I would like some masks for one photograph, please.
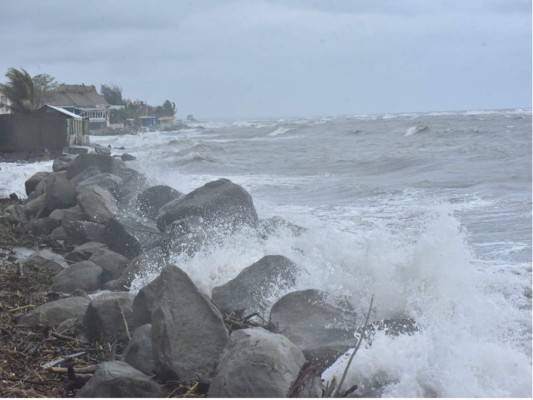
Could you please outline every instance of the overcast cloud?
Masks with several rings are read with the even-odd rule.
[[[247,0],[142,1],[0,0],[0,82],[9,67],[26,68],[31,74],[48,73],[63,83],[116,84],[122,87],[124,97],[161,104],[166,98],[176,102],[180,119],[191,113],[200,119],[223,117],[230,118],[478,109],[531,107],[531,0],[287,0],[283,1]]]

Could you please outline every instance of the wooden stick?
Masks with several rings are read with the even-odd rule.
[[[369,318],[371,313],[373,304],[374,296],[372,296],[368,312],[366,316],[365,323],[361,335],[355,348],[348,362],[338,386],[333,396],[334,397],[338,397],[343,384],[350,366],[365,336],[366,329],[368,325]]]
[[[26,305],[18,307],[8,310],[9,313],[13,313],[24,310],[28,308],[34,308],[37,306],[33,304],[29,304],[27,305]]]
[[[89,366],[76,368],[74,370],[75,373],[85,374],[83,373],[94,373],[98,367],[98,365],[93,365]],[[48,367],[45,369],[49,372],[64,374],[62,373],[68,373],[68,368],[58,367]]]
[[[127,336],[129,340],[130,341],[131,341],[131,337],[125,315],[119,301],[117,299],[117,304],[121,313]]]
[[[56,338],[65,340],[78,342],[78,339],[68,336],[60,334],[55,332],[51,332],[50,335]]]

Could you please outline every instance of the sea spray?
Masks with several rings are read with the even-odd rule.
[[[131,164],[154,179],[154,183],[165,183],[184,193],[224,176],[251,192],[260,219],[276,215],[309,229],[298,236],[288,231],[277,231],[265,239],[249,233],[229,236],[193,255],[174,255],[176,263],[188,271],[204,293],[236,276],[241,270],[267,254],[281,254],[293,260],[302,270],[293,290],[315,288],[348,297],[360,316],[367,311],[371,295],[375,295],[374,319],[406,317],[417,320],[419,331],[410,336],[389,337],[378,332],[370,345],[359,350],[349,374],[349,381],[377,395],[400,396],[531,396],[531,110],[506,110],[484,113],[448,113],[360,116],[267,122],[204,124],[207,129],[124,138],[101,138],[126,147],[139,159]],[[202,144],[202,155],[215,155],[216,162],[194,162],[181,165],[169,149],[188,149],[196,143]],[[279,128],[294,128],[298,121],[298,135],[268,135]],[[422,124],[429,126],[428,132],[404,137],[410,127]],[[341,372],[341,366],[333,366],[327,376]],[[284,293],[272,293],[271,304]],[[358,130],[358,135],[345,134]]]
[[[512,332],[516,335],[521,329],[508,329],[513,323],[514,308],[501,300],[499,294],[486,291],[484,275],[478,270],[458,221],[445,210],[436,220],[430,222],[426,230],[412,247],[404,265],[390,276],[404,290],[397,290],[396,295],[403,292],[404,298],[394,297],[405,305],[405,313],[416,320],[421,331],[410,336],[391,337],[381,333],[376,334],[371,345],[359,350],[349,373],[348,385],[358,384],[360,395],[405,396],[409,397],[422,396],[455,397],[459,396],[506,397],[527,396],[531,389],[531,378],[526,378],[520,371],[531,370],[530,361],[511,340],[503,340],[503,331],[512,338]],[[368,290],[376,293],[375,318],[386,318],[387,299],[380,299],[380,278]],[[326,381],[342,374],[348,357],[344,356],[322,376]],[[495,308],[499,309],[497,318],[493,317]]]

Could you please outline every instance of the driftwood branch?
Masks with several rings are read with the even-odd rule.
[[[119,308],[122,318],[126,333],[129,340],[130,342],[131,340],[131,336],[129,330],[128,324],[124,313],[120,303],[117,299],[117,304]]]
[[[337,389],[333,395],[333,397],[339,397],[342,395],[346,395],[349,393],[341,393],[341,389],[347,375],[347,373],[356,354],[361,344],[365,337],[366,330],[368,325],[369,318],[371,313],[373,304],[374,296],[372,296],[368,312],[366,316],[365,323],[357,344],[345,368]],[[347,392],[355,390],[355,389],[350,388]]]
[[[30,308],[34,308],[37,306],[33,304],[29,304],[27,305],[26,305],[10,309],[10,310],[7,311],[10,313],[16,313],[16,312],[24,310]]]
[[[77,374],[87,374],[94,373],[98,367],[98,365],[92,365],[84,367],[74,368],[74,372]],[[67,374],[69,370],[69,368],[59,367],[49,367],[46,369],[49,373],[50,372],[61,374]]]

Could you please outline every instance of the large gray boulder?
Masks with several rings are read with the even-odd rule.
[[[135,322],[137,326],[145,324],[151,323],[152,311],[153,311],[154,301],[157,295],[157,291],[159,283],[159,276],[147,285],[140,289],[133,302],[133,317]]]
[[[130,261],[126,268],[118,279],[119,286],[129,287],[134,279],[140,274],[158,275],[161,271],[168,263],[168,258],[160,247],[155,247],[142,253]]]
[[[82,261],[68,267],[60,272],[52,278],[52,288],[58,292],[71,293],[76,289],[80,289],[90,293],[100,288],[101,282],[102,268],[95,264],[89,261]]]
[[[94,166],[90,166],[82,171],[72,178],[69,180],[77,187],[78,184],[94,176],[98,175],[102,173],[98,167]]]
[[[210,231],[201,217],[196,216],[192,216],[181,220],[177,220],[167,225],[162,236],[161,246],[167,254],[178,254],[185,253],[191,256],[202,249],[205,244],[209,242],[209,239],[216,235],[216,231]]]
[[[246,316],[256,312],[264,314],[268,311],[268,306],[267,302],[273,293],[282,290],[287,290],[294,286],[298,270],[297,265],[284,256],[278,255],[270,255],[264,257],[255,263],[244,269],[232,280],[223,285],[213,288],[212,295],[212,299],[219,309],[225,312]]]
[[[25,182],[25,191],[27,196],[28,196],[34,191],[38,184],[48,176],[52,173],[48,172],[38,172],[33,175],[27,180]]]
[[[125,341],[128,339],[126,325],[127,324],[129,332],[133,332],[135,325],[133,319],[132,306],[134,295],[128,292],[114,292],[112,293],[106,293],[99,296],[92,300],[83,319],[83,325],[85,333],[89,339],[94,340],[106,341],[110,342],[114,340]]]
[[[74,247],[72,251],[65,256],[67,260],[75,262],[87,260],[94,254],[106,248],[106,247],[103,243],[93,242],[87,242],[80,245]]]
[[[66,171],[66,178],[71,179],[75,177],[82,172],[87,168],[92,167],[98,168],[100,172],[107,173],[113,173],[118,168],[122,161],[117,160],[110,156],[105,155],[93,154],[81,154],[73,160],[69,166]]]
[[[145,324],[135,329],[132,338],[125,351],[124,354],[123,360],[135,368],[148,375],[154,374],[155,369],[155,365],[153,357],[152,346],[151,324]]]
[[[60,272],[69,266],[69,265],[65,258],[62,256],[53,252],[48,249],[43,249],[33,253],[27,258],[23,262],[23,266],[31,265],[38,266],[39,269],[44,270]]]
[[[333,298],[323,291],[310,289],[308,290],[298,291],[287,294],[278,300],[271,309],[268,329],[274,332],[282,334],[303,351],[307,358],[315,363],[321,369],[330,365],[342,354],[348,349],[354,338],[357,316],[352,306],[345,300]]]
[[[120,186],[123,182],[123,179],[115,175],[108,173],[99,173],[88,178],[76,184],[76,188],[78,193],[84,188],[90,186],[96,186],[104,189],[115,196]]]
[[[152,313],[152,345],[156,370],[159,376],[165,379],[176,379],[182,381],[200,380],[209,379],[214,373],[216,364],[228,339],[228,333],[220,313],[207,297],[200,293],[187,274],[174,265],[168,265],[163,270],[159,278],[159,283]]]
[[[69,297],[46,303],[29,312],[21,317],[18,322],[23,325],[34,325],[38,324],[56,327],[64,321],[71,318],[81,319],[84,315],[90,302],[89,299],[82,297]]]
[[[35,218],[35,216],[39,217],[39,213],[44,209],[44,203],[46,195],[47,194],[43,193],[37,196],[34,191],[31,198],[29,197],[22,207],[23,207],[24,216],[29,219]]]
[[[46,217],[30,221],[30,229],[32,234],[38,236],[47,235],[51,233],[54,229],[58,228],[61,224],[61,222],[55,219]]]
[[[57,209],[52,212],[48,217],[54,219],[61,221],[62,224],[72,221],[86,221],[90,218],[82,211],[78,204],[76,206],[66,209]]]
[[[164,205],[183,196],[183,194],[168,186],[164,185],[157,185],[148,188],[137,195],[137,207],[140,212],[148,218],[155,219],[157,216],[159,209]]]
[[[57,209],[51,212],[48,217],[53,219],[57,219],[59,221],[63,224],[70,221],[87,221],[88,219],[87,215],[84,214],[79,205],[75,205],[74,207],[61,209]]]
[[[242,225],[246,225],[255,227],[258,220],[257,214],[251,196],[243,188],[227,179],[219,179],[219,180],[208,183],[181,198],[174,200],[160,208],[157,218],[157,225],[160,230],[164,231],[167,225],[176,220],[180,220],[192,216],[197,216],[202,218],[210,225],[219,225],[223,228],[234,228]]]
[[[70,154],[63,154],[59,157],[55,158],[53,164],[52,168],[54,172],[56,172],[65,171],[71,163],[74,160],[75,156]]]
[[[122,361],[108,361],[100,364],[94,374],[84,386],[77,392],[76,397],[87,398],[152,398],[165,397],[166,393],[162,387],[143,373]]]
[[[121,216],[116,218],[111,219],[107,222],[104,234],[104,238],[105,242],[110,249],[121,254],[130,259],[132,259],[141,254],[142,252],[159,245],[161,238],[161,233],[154,227],[136,220],[132,217]]]
[[[46,180],[50,179],[45,194],[43,208],[37,213],[37,217],[46,217],[53,211],[56,209],[63,209],[72,207],[76,205],[76,193],[74,185],[66,178],[64,172],[60,172],[56,173],[53,173],[44,179]]]
[[[104,224],[119,214],[119,208],[117,207],[116,200],[109,191],[101,187],[94,185],[85,185],[80,188],[77,197],[78,204],[83,212],[88,216],[91,221]]]
[[[43,194],[45,194],[49,187],[52,181],[54,180],[58,173],[52,172],[54,173],[48,173],[43,179],[38,182],[33,191],[32,191],[28,197],[29,201]]]
[[[90,256],[89,261],[93,262],[101,267],[103,271],[102,276],[102,282],[104,283],[111,280],[117,279],[121,274],[126,267],[130,260],[124,256],[109,249],[105,248],[101,248],[95,252]]]
[[[114,193],[119,203],[124,206],[133,207],[135,206],[135,200],[139,194],[148,187],[146,178],[144,175],[133,169],[124,167],[124,163],[120,161],[119,167],[115,170],[115,175],[119,176],[122,180],[121,184]]]
[[[261,328],[252,328],[234,331],[221,357],[214,377],[208,392],[208,397],[224,398],[235,397],[260,397],[264,398],[289,397],[290,390],[296,380],[305,361],[303,353],[283,335],[271,333]]]
[[[104,243],[104,239],[105,225],[99,224],[95,222],[85,221],[68,221],[62,225],[68,238],[69,242],[76,244],[82,244],[88,242],[95,242]]]
[[[49,236],[48,236],[50,240],[57,241],[63,241],[67,239],[67,236],[63,227],[61,226],[60,226],[56,228],[51,232],[50,232]]]

